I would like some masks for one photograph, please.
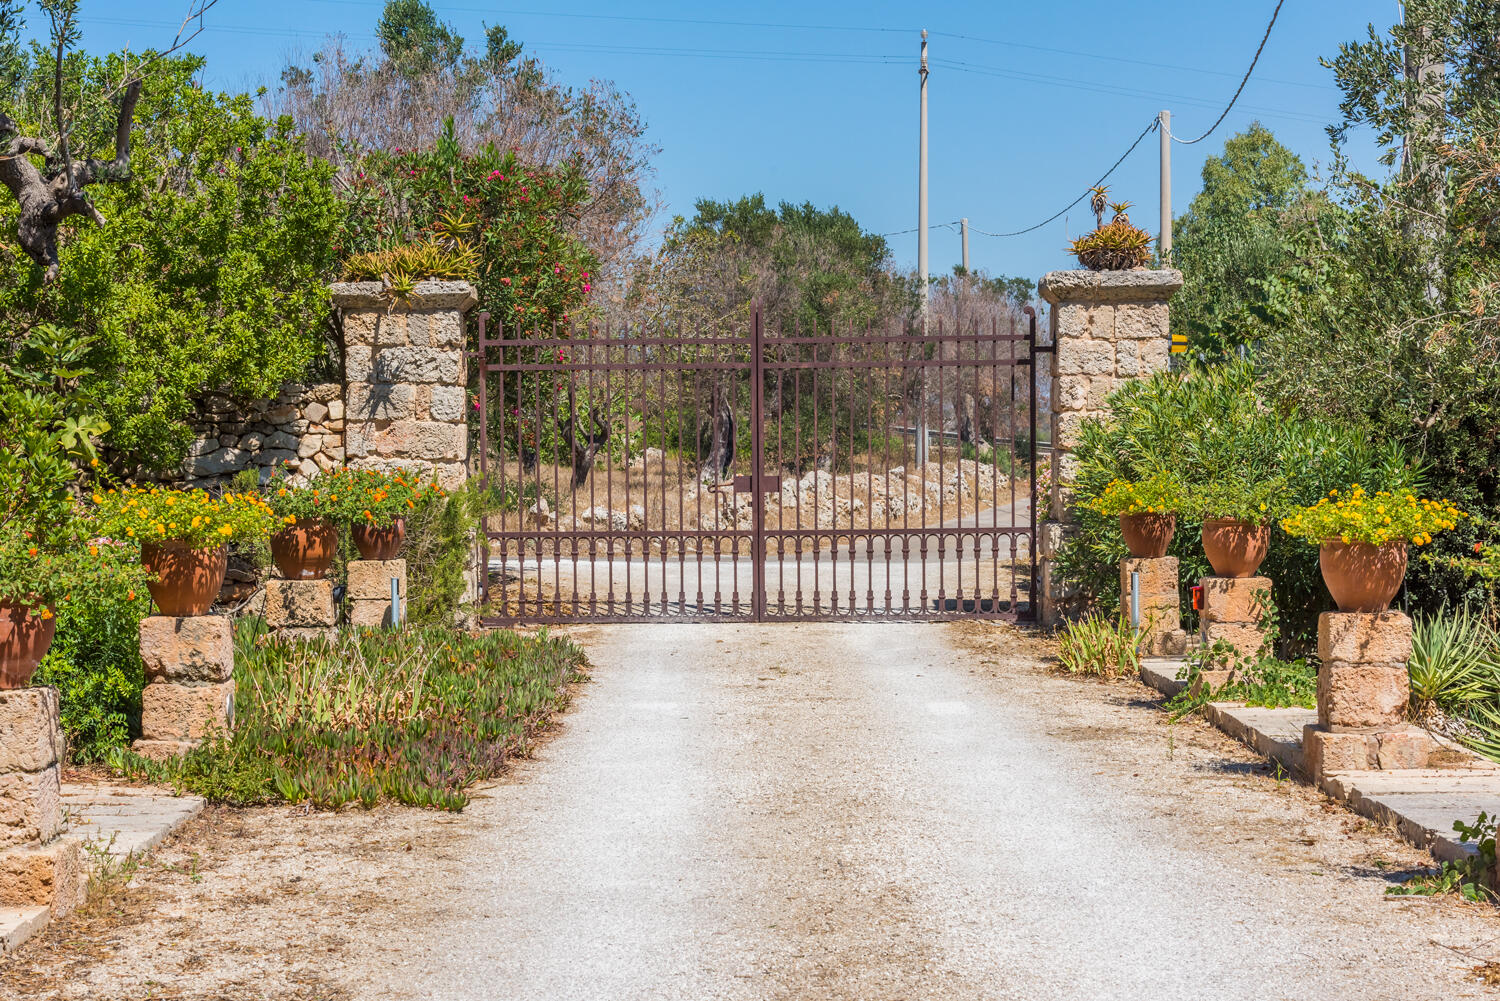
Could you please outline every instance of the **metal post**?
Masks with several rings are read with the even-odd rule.
[[[1139,572],[1132,571],[1130,577],[1130,624],[1133,629],[1139,629],[1141,617],[1139,588],[1140,584],[1139,580],[1140,576]]]
[[[969,244],[968,219],[963,217],[960,221],[961,229],[962,265],[963,270],[966,275],[969,271],[970,266],[969,261]]]
[[[919,135],[918,263],[920,290],[920,324],[924,351],[926,345],[928,326],[929,289],[928,230],[928,130],[927,97],[928,70],[927,43],[928,33],[924,28],[921,33]],[[915,462],[919,466],[925,466],[928,460],[927,395],[926,366],[922,367],[919,385]]]
[[[1167,109],[1159,112],[1160,154],[1160,211],[1159,254],[1163,266],[1171,266],[1172,252],[1171,151],[1170,113]]]
[[[399,627],[401,623],[400,586],[398,577],[392,576],[390,580],[391,602],[391,622],[393,627]]]

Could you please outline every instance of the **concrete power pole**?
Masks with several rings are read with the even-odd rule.
[[[960,220],[961,228],[962,268],[966,275],[969,271],[969,244],[968,221],[967,217]]]
[[[929,300],[928,217],[928,130],[927,97],[928,67],[927,44],[928,33],[924,28],[921,32],[919,138],[918,265],[920,289],[920,323],[923,342],[927,339]],[[924,466],[928,459],[927,397],[927,382],[925,365],[920,380],[918,410],[916,426],[916,463]]]
[[[1170,111],[1162,110],[1159,114],[1160,152],[1160,212],[1159,251],[1162,264],[1167,267],[1171,266],[1172,247],[1171,153]]]

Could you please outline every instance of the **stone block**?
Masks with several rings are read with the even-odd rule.
[[[265,618],[268,626],[275,631],[290,627],[326,627],[337,624],[337,610],[334,598],[334,585],[332,579],[298,580],[271,579],[266,582]]]
[[[234,653],[231,619],[227,616],[211,615],[180,617],[156,615],[142,620],[139,627],[140,649],[148,681],[191,682],[224,682],[232,676]]]
[[[329,416],[329,409],[324,403],[318,402],[312,402],[307,405],[303,411],[303,415],[306,420],[313,424],[320,424]]]
[[[69,913],[83,902],[87,887],[87,872],[80,855],[80,843],[69,837],[44,846],[14,849],[0,853],[0,907],[48,906],[54,919]]]
[[[464,367],[462,350],[456,349],[442,349],[410,346],[387,348],[379,352],[375,360],[375,376],[378,381],[393,383],[438,383],[458,386],[463,383]]]
[[[1102,307],[1097,309],[1081,305],[1070,304],[1053,309],[1051,327],[1054,343],[1058,343],[1065,339],[1103,339],[1109,334],[1109,318]]]
[[[1113,332],[1116,340],[1143,340],[1160,339],[1169,343],[1170,335],[1169,308],[1168,303],[1164,302],[1124,304],[1116,307]]]
[[[1171,595],[1176,599],[1179,594],[1179,580],[1180,566],[1178,557],[1167,556],[1159,558],[1146,558],[1126,557],[1121,562],[1121,588],[1122,600],[1128,602],[1132,573],[1139,573],[1140,594],[1145,595]]]
[[[1202,591],[1202,619],[1209,621],[1231,623],[1258,623],[1266,610],[1265,598],[1271,594],[1272,581],[1266,577],[1231,578],[1211,576],[1200,579]]]
[[[337,638],[338,630],[334,625],[325,627],[288,627],[278,630],[275,635],[278,640],[302,643],[314,642],[331,643]]]
[[[1056,378],[1053,388],[1053,410],[1060,412],[1093,409],[1088,406],[1090,380],[1087,376],[1077,375],[1067,375]]]
[[[465,332],[462,314],[452,310],[445,310],[431,315],[428,328],[428,343],[434,348],[459,348],[465,345]]]
[[[1331,661],[1381,663],[1405,663],[1410,659],[1412,644],[1412,622],[1406,615],[1395,610],[1375,613],[1324,612],[1319,616],[1318,635],[1318,658],[1325,662]]]
[[[1266,637],[1259,627],[1251,623],[1229,622],[1211,622],[1203,619],[1200,623],[1200,638],[1205,645],[1211,645],[1220,640],[1226,641],[1236,650],[1240,657],[1251,659],[1257,658]]]
[[[1200,670],[1194,677],[1189,689],[1191,696],[1195,699],[1200,698],[1206,693],[1210,696],[1218,692],[1231,682],[1234,672],[1226,669],[1215,669],[1213,670]]]
[[[1320,724],[1332,730],[1366,730],[1400,725],[1404,720],[1409,697],[1409,674],[1405,663],[1374,664],[1332,660],[1323,662],[1319,667],[1317,685],[1317,704]]]
[[[1179,657],[1185,655],[1187,648],[1187,632],[1179,628],[1154,633],[1143,637],[1138,649],[1142,657]]]
[[[1378,767],[1383,770],[1416,769],[1427,767],[1430,755],[1435,746],[1433,739],[1424,731],[1414,726],[1407,726],[1397,730],[1376,734]]]
[[[348,384],[353,385],[370,382],[374,376],[374,348],[369,346],[346,341],[345,352],[345,376]]]
[[[446,422],[461,422],[466,420],[465,404],[467,393],[465,387],[459,386],[436,385],[431,387],[430,394],[429,415],[432,420]]]
[[[0,773],[15,772],[37,772],[54,765],[64,757],[64,740],[59,723],[59,703],[56,689],[49,687],[33,687],[15,690],[0,690]]]
[[[1056,343],[1056,375],[1061,376],[1079,375],[1096,376],[1109,376],[1115,373],[1115,345],[1107,340],[1086,340],[1068,337],[1064,337]]]
[[[382,600],[367,599],[351,601],[349,607],[349,624],[356,627],[367,628],[385,628],[392,625],[390,602],[388,596]],[[405,613],[405,603],[403,599],[401,606],[404,621]]]
[[[360,421],[385,420],[410,420],[416,415],[417,386],[407,383],[377,383],[350,384],[347,391],[347,413],[350,420]]]
[[[389,602],[390,594],[390,581],[392,577],[398,578],[398,593],[404,600],[406,593],[407,564],[405,558],[386,561],[360,560],[350,561],[347,565],[347,595],[352,600],[381,600]]]
[[[60,793],[60,769],[56,763],[36,771],[17,771],[0,774],[0,849],[33,843],[47,843],[63,830]]]
[[[151,760],[162,761],[182,756],[199,745],[200,741],[174,740],[153,740],[139,739],[132,742],[131,749],[135,754]]]
[[[1333,733],[1318,725],[1307,724],[1303,731],[1304,772],[1319,785],[1326,773],[1368,770],[1374,767],[1377,743],[1371,735],[1359,733]]]
[[[216,684],[183,685],[160,682],[145,685],[142,694],[142,738],[148,740],[198,740],[216,730],[226,732],[233,728],[235,695],[235,684],[232,680]]]

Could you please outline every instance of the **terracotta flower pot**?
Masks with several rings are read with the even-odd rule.
[[[51,615],[43,617],[35,606],[29,607],[15,601],[0,599],[0,690],[16,689],[28,686],[38,665],[52,644],[55,635],[56,619]]]
[[[304,580],[323,579],[332,564],[337,552],[338,533],[336,524],[332,520],[320,519],[300,519],[274,533],[270,538],[270,546],[274,564],[287,580]]]
[[[1226,518],[1205,520],[1202,535],[1204,552],[1216,575],[1221,577],[1242,578],[1253,576],[1267,556],[1270,539],[1270,526]]]
[[[1175,513],[1139,513],[1135,514],[1121,514],[1119,518],[1122,535],[1131,556],[1139,558],[1161,558],[1165,555],[1175,533],[1176,517]]]
[[[194,548],[179,540],[168,540],[142,544],[142,565],[157,578],[147,585],[153,600],[161,614],[169,616],[190,616],[207,614],[223,585],[227,568],[227,547]]]
[[[1326,540],[1320,548],[1320,567],[1325,584],[1341,612],[1377,612],[1386,610],[1403,583],[1408,561],[1408,547],[1404,540],[1396,540],[1380,546],[1359,542],[1344,543],[1338,540]]]
[[[389,526],[381,527],[356,522],[351,527],[351,537],[362,559],[380,561],[394,559],[400,551],[405,536],[404,519],[396,517]]]

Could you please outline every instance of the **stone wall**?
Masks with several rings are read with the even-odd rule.
[[[192,424],[197,437],[174,479],[185,486],[215,488],[224,487],[239,470],[258,468],[264,482],[273,467],[287,460],[294,462],[296,476],[306,477],[344,463],[345,404],[342,386],[336,382],[309,386],[288,384],[275,400],[243,400],[223,394],[211,393],[200,398],[198,413]]]
[[[1050,305],[1050,328],[1052,345],[1050,417],[1054,450],[1046,521],[1040,526],[1039,618],[1045,624],[1057,624],[1070,610],[1070,594],[1053,575],[1054,556],[1076,521],[1071,487],[1077,464],[1071,453],[1084,420],[1105,415],[1105,397],[1122,383],[1167,368],[1170,356],[1169,299],[1183,285],[1180,271],[1143,269],[1128,271],[1056,271],[1043,276],[1037,291]]]

